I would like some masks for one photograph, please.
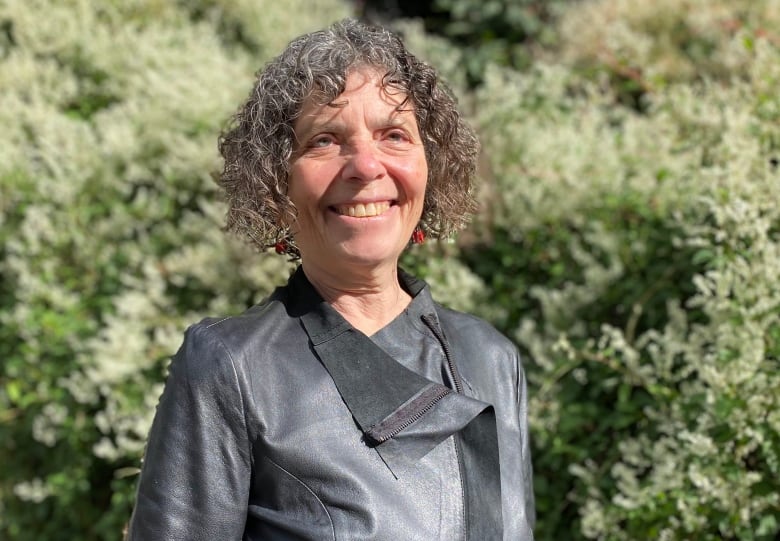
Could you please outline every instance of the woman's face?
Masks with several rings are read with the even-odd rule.
[[[304,263],[335,271],[348,270],[355,267],[378,267],[384,264],[395,265],[422,213],[428,170],[423,146],[411,102],[400,107],[406,95],[386,93],[381,86],[382,73],[369,67],[351,72],[347,77],[345,90],[331,105],[305,104],[294,126],[298,145],[291,160],[288,194],[299,212],[293,232]]]

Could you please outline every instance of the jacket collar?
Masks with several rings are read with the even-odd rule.
[[[363,441],[377,451],[395,477],[403,476],[414,463],[451,435],[458,435],[457,440],[464,462],[461,473],[465,488],[467,519],[470,524],[469,531],[479,533],[474,539],[501,539],[501,493],[495,413],[492,406],[430,380],[410,370],[396,361],[361,332],[356,329],[322,298],[299,267],[288,282],[283,301],[290,316],[299,317],[317,356],[326,368],[363,434]],[[399,270],[399,278],[411,296],[426,295],[425,303],[420,303],[439,332],[435,333],[446,349],[446,338],[425,282]]]
[[[418,419],[433,408],[429,402],[437,402],[453,391],[442,385],[431,381],[400,364],[369,338],[346,321],[333,307],[323,300],[299,268],[292,277],[288,286],[290,311],[299,317],[317,355],[332,377],[341,396],[363,432],[367,444],[377,447],[381,455],[392,434],[405,424],[410,427],[412,418]],[[413,460],[419,458],[446,437],[463,427],[487,405],[470,399],[476,411],[467,419],[460,419],[446,430],[437,429],[435,438],[429,434],[425,439],[432,445],[421,448],[418,441],[417,452],[412,453]],[[425,283],[404,273],[399,275],[411,295],[428,295]],[[423,304],[433,310],[433,302]],[[398,462],[387,456],[390,462]],[[397,459],[405,457],[402,452]]]

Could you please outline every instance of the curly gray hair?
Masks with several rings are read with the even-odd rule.
[[[329,104],[343,92],[349,70],[361,66],[381,68],[384,72],[383,85],[405,94],[412,104],[424,146],[429,174],[420,227],[434,239],[447,236],[464,226],[476,207],[473,184],[479,145],[473,131],[461,118],[452,92],[438,77],[434,69],[417,58],[408,51],[399,37],[385,29],[347,18],[324,30],[306,34],[294,40],[258,74],[254,89],[234,117],[231,125],[220,136],[219,149],[224,159],[224,167],[217,182],[225,189],[228,201],[227,229],[245,236],[260,249],[282,245],[295,259],[299,254],[290,237],[288,225],[294,222],[297,211],[287,195],[289,163],[296,144],[294,125],[306,100],[312,98],[320,104]]]

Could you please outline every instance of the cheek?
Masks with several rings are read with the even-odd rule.
[[[296,164],[291,167],[288,179],[287,192],[288,197],[298,206],[303,205],[312,200],[316,195],[317,183],[313,180],[317,178],[311,167]]]
[[[428,173],[427,162],[423,159],[411,162],[403,162],[398,165],[398,170],[402,175],[407,193],[410,197],[417,198],[421,197],[424,193],[426,189],[428,178]]]
[[[427,189],[428,181],[428,170],[424,161],[422,165],[417,171],[413,183],[416,197],[420,199],[424,198]]]

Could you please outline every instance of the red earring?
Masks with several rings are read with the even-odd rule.
[[[280,240],[274,246],[276,253],[281,255],[287,253],[289,247],[288,243],[284,240]]]
[[[425,241],[425,233],[419,226],[415,228],[412,234],[412,244],[423,244]]]

